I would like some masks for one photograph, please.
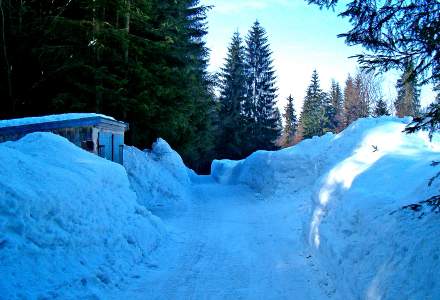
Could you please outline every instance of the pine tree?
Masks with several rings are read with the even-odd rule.
[[[385,116],[389,116],[390,114],[388,109],[387,104],[383,99],[380,99],[376,104],[373,115],[376,117]]]
[[[183,155],[185,162],[197,169],[212,156],[212,135],[211,121],[214,104],[210,77],[207,72],[208,52],[204,40],[206,33],[206,8],[196,0],[170,1],[152,0],[144,1],[122,0],[101,0],[97,1],[71,1],[67,4],[62,1],[2,1],[2,7],[7,14],[4,29],[7,52],[1,54],[0,65],[0,99],[0,111],[1,117],[8,117],[82,111],[92,111],[106,114],[130,122],[130,130],[127,135],[127,142],[142,147],[147,147],[159,136],[164,138]],[[4,68],[5,60],[13,67],[10,76],[4,71],[12,68]]]
[[[350,74],[349,74],[347,78],[345,87],[344,92],[344,128],[348,126],[358,118],[357,109],[358,94],[355,85],[354,81]]]
[[[277,133],[278,138],[279,137],[283,130],[282,116],[278,107],[276,107],[274,113],[274,119],[276,120],[276,124],[275,129]]]
[[[283,116],[285,121],[285,124],[283,129],[281,145],[284,147],[290,146],[293,144],[295,136],[297,131],[298,123],[293,102],[293,98],[290,94],[287,99],[287,103],[284,109],[285,109]]]
[[[337,132],[339,132],[343,130],[343,126],[344,110],[343,108],[344,102],[343,94],[340,87],[339,83],[334,80],[332,80],[331,85],[331,89],[329,93],[329,96],[331,100],[332,105],[335,111],[335,115],[333,120],[332,121]]]
[[[420,92],[418,88],[417,79],[415,75],[414,67],[412,62],[407,64],[407,65],[400,79],[399,78],[396,85],[397,93],[397,98],[394,104],[396,110],[396,114],[398,117],[411,116],[417,116],[420,112],[420,99],[419,101]]]
[[[239,159],[243,157],[244,139],[244,134],[243,130],[244,120],[242,109],[246,94],[246,78],[244,60],[245,55],[244,48],[242,44],[242,40],[238,32],[235,32],[228,50],[228,55],[225,64],[220,75],[220,109],[219,113],[220,131],[219,137],[217,141],[217,154],[218,158]]]
[[[246,41],[246,56],[247,96],[243,108],[244,114],[248,121],[250,130],[247,135],[251,138],[248,141],[248,150],[253,151],[259,149],[274,149],[276,140],[279,134],[277,127],[277,119],[275,114],[276,106],[276,93],[277,89],[275,86],[276,77],[273,68],[270,48],[266,32],[257,20],[253,25],[248,34]]]
[[[324,92],[322,94],[321,121],[321,126],[323,133],[331,132],[335,132],[337,128],[337,119],[336,121],[337,114],[337,110],[332,101],[331,95]]]
[[[311,82],[308,88],[307,88],[300,120],[302,131],[302,138],[310,138],[314,136],[322,136],[325,132],[325,128],[328,123],[326,112],[325,103],[325,96],[323,92],[320,87],[318,72],[314,69],[312,76]]]

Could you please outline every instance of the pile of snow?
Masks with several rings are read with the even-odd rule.
[[[330,133],[322,137],[306,140],[294,147],[288,148],[278,151],[259,151],[255,152],[245,159],[240,161],[222,160],[214,160],[211,167],[211,172],[212,176],[217,182],[227,184],[245,184],[266,196],[272,194],[279,186],[283,186],[287,183],[296,185],[289,187],[293,190],[301,187],[310,186],[316,178],[323,166],[324,162],[321,156],[322,152],[329,144],[333,137]]]
[[[125,169],[121,166],[84,151],[59,136],[48,133],[32,133],[15,142],[0,143],[0,297],[6,299],[50,299],[55,298],[84,299],[109,298],[112,292],[127,283],[128,275],[135,266],[147,262],[149,254],[157,247],[163,235],[161,223],[144,207],[137,203],[136,194],[131,190]]]
[[[437,135],[431,144],[426,133],[407,135],[402,132],[405,125],[400,122],[384,119],[375,124],[370,120],[363,120],[345,132],[340,138],[342,142],[363,132],[355,151],[350,152],[327,172],[320,177],[318,185],[314,190],[313,199],[315,204],[310,225],[310,243],[321,264],[337,282],[339,296],[355,299],[440,299],[440,291],[440,244],[438,234],[440,227],[440,219],[428,206],[423,207],[421,212],[415,212],[401,207],[419,202],[440,193],[440,181],[435,179],[429,187],[430,180],[440,171],[439,167],[431,166],[432,162],[440,158],[440,146]],[[369,129],[361,128],[371,125]]]
[[[67,114],[45,115],[47,116],[35,117],[20,118],[14,119],[0,120],[0,128],[16,126],[21,126],[33,124],[39,124],[41,123],[56,122],[74,120],[79,119],[99,117],[111,120],[116,120],[112,117],[100,114],[92,113],[65,113]]]
[[[191,175],[193,171],[187,168],[179,154],[172,149],[164,140],[159,138],[153,145],[151,150],[141,151],[134,147],[124,147],[124,165],[127,171],[132,188],[137,194],[139,203],[146,207],[154,213],[158,213],[164,211],[179,211],[185,209],[189,202],[189,188]]]
[[[310,139],[290,148],[274,152],[260,151],[241,161],[215,161],[212,166],[213,176],[219,182],[234,184],[246,184],[264,195],[272,195],[274,199],[280,196],[292,195],[292,201],[310,201],[310,215],[304,216],[304,241],[309,248],[310,256],[319,267],[321,273],[328,273],[322,285],[328,295],[340,299],[440,299],[440,244],[437,234],[440,230],[440,218],[427,207],[423,207],[418,213],[401,207],[418,202],[440,193],[440,178],[430,181],[440,170],[440,166],[431,166],[432,161],[440,159],[440,139],[437,134],[431,143],[426,132],[420,132],[410,135],[401,132],[411,120],[389,117],[377,118],[360,119],[338,135],[328,134],[322,137]]]

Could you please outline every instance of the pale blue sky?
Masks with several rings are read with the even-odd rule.
[[[273,53],[274,65],[278,79],[279,97],[279,106],[284,107],[285,99],[290,93],[295,98],[297,111],[301,108],[305,91],[308,86],[313,69],[317,69],[321,80],[321,86],[328,90],[332,77],[343,86],[348,73],[354,73],[357,67],[356,59],[351,59],[347,57],[362,52],[362,47],[350,47],[346,46],[343,39],[335,37],[340,33],[346,32],[350,27],[348,20],[338,17],[334,11],[320,10],[317,6],[308,5],[302,0],[201,0],[201,4],[214,6],[208,13],[208,29],[207,44],[211,51],[210,71],[217,71],[223,64],[232,35],[237,30],[244,36],[257,18],[267,32]],[[389,74],[384,77],[384,93],[388,101],[395,97],[394,87],[397,74]],[[428,89],[424,89],[422,95],[422,104],[425,105],[433,100],[433,94]]]

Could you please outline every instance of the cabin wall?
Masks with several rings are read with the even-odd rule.
[[[97,143],[93,139],[93,134],[92,136],[93,129],[94,128],[90,126],[88,127],[63,128],[55,130],[52,130],[53,133],[64,137],[77,146],[89,151],[93,152],[94,147],[90,148],[88,148],[86,144],[84,142],[88,141]]]
[[[121,127],[107,124],[99,124],[97,125],[89,125],[78,127],[60,128],[48,130],[40,130],[37,127],[35,131],[44,131],[53,133],[64,137],[77,146],[112,161],[122,164],[123,162],[123,152],[125,127]],[[0,142],[11,141],[18,140],[30,132],[23,132],[15,133],[16,132],[0,135]]]

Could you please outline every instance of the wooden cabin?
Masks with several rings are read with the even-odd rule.
[[[17,140],[29,133],[36,132],[51,132],[64,137],[79,147],[112,161],[123,164],[123,158],[124,136],[129,127],[127,123],[115,120],[114,118],[103,115],[90,113],[70,113],[65,114],[4,120],[0,120],[0,142],[11,141]]]

